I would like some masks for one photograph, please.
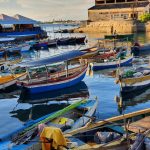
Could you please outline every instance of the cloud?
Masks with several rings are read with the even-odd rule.
[[[87,19],[87,9],[92,6],[94,5],[94,0],[0,0],[0,7],[1,13],[5,13],[9,15],[13,15],[17,13],[19,13],[28,17],[29,17],[41,20],[45,20],[62,19]]]

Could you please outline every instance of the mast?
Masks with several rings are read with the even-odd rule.
[[[134,0],[134,2],[132,6],[131,5],[132,9],[132,18],[133,20],[137,20],[137,11],[135,10],[137,7],[137,0]]]
[[[31,77],[29,72],[29,68],[27,67],[26,66],[26,71],[28,75],[28,79],[29,77],[28,81],[31,82]]]
[[[46,72],[46,79],[48,83],[48,69],[46,65],[45,64]]]

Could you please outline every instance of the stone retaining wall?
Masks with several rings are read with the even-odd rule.
[[[120,20],[121,21],[106,21],[94,22],[88,23],[90,24],[85,27],[82,27],[74,30],[74,32],[80,32],[91,33],[89,32],[95,33],[93,32],[100,33],[105,33],[109,34],[114,33],[115,29],[116,31],[116,33],[123,34],[139,32],[150,32],[150,22],[146,23],[141,23],[133,21],[127,20],[128,21],[124,21]]]

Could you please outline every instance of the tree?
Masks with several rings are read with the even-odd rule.
[[[146,13],[140,16],[140,21],[142,22],[146,22],[150,20],[150,13]]]

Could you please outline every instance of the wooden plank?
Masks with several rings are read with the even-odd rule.
[[[100,126],[105,125],[110,122],[114,122],[125,119],[130,118],[144,114],[146,114],[150,113],[150,108],[149,108],[147,109],[146,109],[138,111],[131,113],[129,113],[127,114],[114,117],[101,121],[95,123],[91,123],[86,126],[83,127],[72,131],[65,135],[66,136],[68,136],[73,135],[78,133],[87,131],[93,128],[99,127]]]
[[[129,130],[136,133],[143,132],[144,132],[149,129],[150,129],[150,116],[149,116],[147,117],[146,117],[142,119],[137,121],[130,124],[128,130]]]
[[[148,76],[136,77],[138,78],[132,78],[122,79],[121,82],[127,84],[131,84],[131,85],[136,83],[145,81],[150,80],[150,75],[146,75]]]

